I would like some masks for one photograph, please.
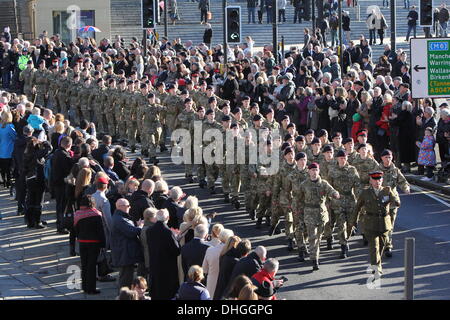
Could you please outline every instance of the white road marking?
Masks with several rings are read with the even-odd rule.
[[[427,190],[425,190],[417,186],[412,185],[411,184],[410,189],[421,192],[425,195],[433,199],[450,208],[450,204],[447,202],[443,200],[438,197],[431,194],[427,192],[423,192]]]

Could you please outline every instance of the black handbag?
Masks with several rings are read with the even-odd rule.
[[[106,251],[103,247],[100,251],[97,261],[98,274],[101,278],[113,272],[114,271],[111,267],[111,258],[110,254]]]

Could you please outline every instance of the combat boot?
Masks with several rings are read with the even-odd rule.
[[[287,250],[289,251],[293,251],[294,249],[294,243],[293,239],[288,239],[288,243]]]
[[[347,244],[343,244],[345,245],[341,245],[341,253],[340,258],[343,259],[347,258],[348,256],[348,249],[349,249]]]
[[[193,183],[194,181],[193,176],[191,175],[186,176],[187,180],[188,178],[188,183]]]
[[[271,217],[270,216],[266,216],[265,223],[265,225],[269,227],[271,224]]]
[[[278,227],[279,222],[278,221],[275,225],[271,225],[270,229],[269,230],[269,236],[274,236],[272,235],[277,234],[281,233],[281,232]]]
[[[132,153],[135,153],[136,149],[135,145],[134,147],[133,145],[130,149],[131,154]]]
[[[317,260],[312,260],[313,270],[314,271],[320,270],[319,269],[319,264]]]
[[[240,209],[240,203],[238,198],[237,197],[233,197],[235,198],[232,198],[232,203],[237,211],[238,210]]]
[[[213,195],[211,194],[216,194],[215,187],[211,187],[210,189],[209,187],[210,194]]]
[[[334,238],[330,237],[326,239],[327,243],[327,250],[332,250],[333,248],[333,244],[332,246],[333,240],[333,239]]]
[[[250,210],[249,215],[249,216],[251,220],[255,220],[255,210]]]
[[[224,201],[225,203],[229,203],[230,201],[230,199],[229,194],[225,193],[224,196]]]
[[[256,229],[261,229],[261,226],[263,218],[261,217],[259,217],[256,223]]]
[[[366,235],[362,234],[363,246],[368,246],[368,241],[365,236]]]
[[[304,262],[305,260],[305,250],[302,248],[299,249],[298,258],[299,262]]]
[[[207,184],[205,180],[203,179],[202,178],[199,182],[199,187],[203,189]]]

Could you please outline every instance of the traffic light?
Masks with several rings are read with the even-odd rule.
[[[433,24],[433,0],[420,0],[419,5],[419,25],[422,26],[432,26]]]
[[[157,0],[142,0],[142,28],[155,28],[156,20],[156,14],[155,5],[157,2]]]
[[[230,43],[240,43],[241,41],[241,8],[238,6],[230,6],[226,8],[226,28],[227,42]]]

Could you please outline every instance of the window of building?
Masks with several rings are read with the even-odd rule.
[[[53,11],[53,30],[55,34],[57,33],[61,35],[63,42],[68,43],[75,40],[74,38],[78,36],[82,38],[89,37],[95,39],[95,32],[79,32],[78,29],[87,26],[95,26],[95,10],[81,10],[80,15],[80,24],[74,32],[67,26],[71,14],[65,11]]]

